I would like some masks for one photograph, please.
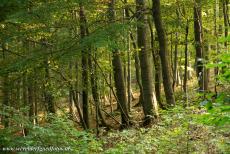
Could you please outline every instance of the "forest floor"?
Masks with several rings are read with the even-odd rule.
[[[130,117],[133,124],[131,128],[121,131],[119,129],[120,115],[118,110],[116,110],[116,104],[115,100],[110,104],[108,100],[102,100],[104,108],[104,113],[107,124],[112,127],[109,131],[104,128],[100,128],[99,141],[102,142],[102,149],[103,153],[121,153],[140,154],[148,153],[171,154],[197,153],[198,154],[226,154],[230,153],[230,126],[226,126],[220,127],[204,125],[202,122],[202,116],[207,114],[206,109],[200,106],[203,96],[197,93],[196,86],[196,79],[188,81],[188,104],[186,108],[184,99],[185,95],[180,84],[175,91],[175,95],[177,103],[177,107],[167,110],[159,110],[160,118],[154,121],[153,125],[149,127],[142,127],[141,125],[144,113],[141,106],[136,106],[139,97],[139,93],[134,91],[133,93],[134,99],[132,100]],[[94,108],[91,108],[91,119],[90,123],[93,129],[96,127],[96,119],[94,113]],[[214,85],[209,85],[211,89],[214,89]]]
[[[192,79],[189,83],[189,87],[193,87],[188,90],[188,102],[189,106],[183,108],[184,98],[184,94],[179,85],[179,87],[176,90],[177,107],[167,110],[159,110],[160,118],[154,122],[153,126],[147,127],[141,127],[142,116],[143,114],[142,107],[132,107],[130,116],[134,124],[130,129],[125,130],[121,131],[117,130],[112,130],[105,132],[101,134],[100,138],[103,142],[103,149],[104,153],[134,153],[141,154],[148,153],[171,154],[182,154],[186,153],[207,154],[230,154],[230,126],[210,126],[202,124],[202,116],[207,114],[206,109],[200,106],[201,100],[200,98],[201,96],[197,94],[195,84]],[[108,116],[106,119],[109,124],[113,126],[117,125],[115,121]],[[139,94],[135,92],[134,97],[133,106],[138,103],[138,98]],[[111,113],[119,122],[119,115],[118,111]]]
[[[204,125],[195,120],[197,115],[203,114],[201,110],[197,110],[193,108],[189,108],[185,110],[182,108],[176,108],[169,111],[161,111],[161,117],[159,121],[148,128],[141,128],[137,127],[126,130],[121,131],[111,131],[106,135],[100,137],[103,141],[104,145],[104,149],[105,153],[152,153],[175,154],[193,153],[202,154],[209,154],[230,153],[230,127],[226,127],[218,128]]]
[[[68,106],[66,100],[61,100],[57,104],[59,105],[58,114],[51,118],[55,121],[48,123],[39,120],[40,125],[33,126],[30,122],[28,126],[30,132],[27,136],[23,136],[21,126],[20,128],[24,114],[18,114],[15,111],[15,117],[11,117],[17,124],[9,130],[0,129],[0,142],[4,143],[4,146],[26,146],[30,145],[35,146],[56,146],[69,146],[74,150],[72,153],[95,154],[105,153],[106,154],[180,154],[230,154],[230,125],[210,125],[203,121],[211,119],[204,116],[209,115],[205,107],[202,107],[203,99],[203,95],[196,92],[196,82],[190,79],[188,93],[188,106],[185,107],[184,94],[180,86],[176,87],[175,95],[177,104],[174,108],[170,108],[166,110],[159,110],[159,118],[154,121],[151,126],[145,127],[142,126],[143,113],[142,106],[135,106],[138,103],[139,93],[135,91],[133,93],[134,97],[131,108],[130,117],[133,124],[131,127],[123,130],[119,130],[120,116],[119,112],[116,108],[116,101],[112,102],[113,112],[111,112],[110,102],[102,103],[104,110],[104,116],[108,125],[111,126],[109,130],[103,127],[99,127],[99,134],[96,136],[94,108],[90,108],[91,130],[83,131],[79,124],[77,114],[75,121],[70,120],[68,116],[65,116],[68,111]],[[44,113],[39,115],[40,119],[45,119]],[[65,152],[66,154],[70,154],[71,152]],[[21,132],[16,134],[13,132]]]
[[[184,99],[185,95],[180,85],[176,88],[175,95],[177,103],[176,107],[166,110],[159,110],[159,119],[155,120],[151,126],[147,127],[142,127],[141,125],[143,117],[143,111],[141,106],[136,106],[139,97],[139,93],[134,91],[133,94],[134,98],[132,102],[130,117],[133,124],[130,128],[123,130],[119,130],[120,115],[118,110],[116,110],[116,101],[112,102],[113,113],[111,110],[111,105],[107,99],[103,101],[107,103],[102,103],[104,107],[104,113],[107,124],[112,127],[109,131],[101,126],[97,140],[101,145],[99,151],[93,153],[132,154],[152,153],[163,154],[186,154],[190,153],[199,154],[230,154],[230,125],[220,126],[214,126],[204,125],[202,117],[207,114],[207,110],[201,106],[203,96],[197,93],[195,80],[189,80],[188,98],[188,105],[186,108]],[[93,106],[90,110],[90,125],[91,125],[93,134],[95,134],[96,120],[94,113],[94,109]],[[79,126],[75,125],[78,130],[82,130]],[[67,112],[68,108],[66,105],[65,109]],[[209,85],[213,89],[214,85]]]
[[[101,134],[100,138],[103,142],[103,151],[106,153],[135,153],[139,154],[146,153],[179,154],[189,153],[206,154],[218,154],[222,153],[226,154],[230,153],[230,126],[222,127],[207,126],[200,123],[197,119],[198,115],[205,114],[206,111],[200,110],[192,107],[185,109],[181,107],[178,107],[168,111],[160,111],[160,119],[156,122],[150,127],[141,127],[135,126],[129,129],[121,131],[117,130],[111,130],[105,134]],[[135,121],[141,120],[141,118],[137,116],[140,115],[141,109],[137,107],[134,112],[136,117]]]

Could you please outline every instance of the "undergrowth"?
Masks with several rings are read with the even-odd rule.
[[[179,107],[173,109],[166,111],[161,111],[161,118],[159,122],[155,124],[150,128],[145,128],[125,130],[120,133],[116,132],[112,132],[108,134],[108,136],[103,138],[105,146],[105,153],[112,154],[128,153],[129,154],[138,153],[142,154],[149,153],[169,154],[188,153],[229,153],[230,149],[228,148],[230,144],[229,139],[230,131],[226,128],[230,128],[227,126],[222,126],[220,130],[213,126],[208,126],[201,123],[200,119],[197,119],[197,114],[204,114],[192,107],[186,109]],[[226,137],[224,136],[223,132],[225,133]]]
[[[64,117],[48,116],[50,124],[39,125],[32,125],[29,119],[26,119],[21,112],[15,111],[14,112],[12,127],[0,130],[0,144],[1,148],[6,147],[65,147],[69,147],[69,151],[59,151],[59,153],[68,153],[66,154],[75,153],[73,154],[80,153],[84,154],[93,153],[119,154],[123,153],[128,154],[142,154],[149,153],[166,154],[189,153],[213,153],[211,154],[222,153],[226,154],[230,152],[230,132],[229,125],[208,125],[203,123],[202,119],[196,117],[202,117],[207,118],[207,112],[204,108],[199,110],[195,107],[183,108],[179,106],[169,110],[160,112],[160,118],[157,123],[148,128],[132,128],[121,131],[117,131],[113,130],[108,132],[107,135],[103,135],[98,138],[91,132],[81,131],[77,130],[74,125],[73,122]],[[28,129],[28,135],[26,136],[17,135],[16,132],[21,132],[22,126]],[[47,151],[28,152],[30,153],[37,153],[41,152],[46,153],[57,153],[57,151],[53,152]],[[23,154],[28,153],[21,151]]]

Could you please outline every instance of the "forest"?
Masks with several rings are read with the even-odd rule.
[[[230,154],[230,41],[229,31],[230,25],[229,11],[230,5],[229,0],[0,0],[0,154],[32,154],[36,153],[85,154],[205,154]]]

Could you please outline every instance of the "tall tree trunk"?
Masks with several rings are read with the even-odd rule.
[[[109,91],[109,96],[110,110],[111,114],[113,111],[113,103],[112,92],[112,88],[110,88]],[[109,85],[112,85],[112,73],[110,70],[109,75]],[[109,52],[109,59],[110,67],[112,65],[111,62],[111,55]]]
[[[155,27],[156,28],[159,41],[160,51],[160,55],[162,67],[162,72],[164,89],[167,103],[169,105],[175,105],[175,99],[172,84],[170,77],[170,67],[168,63],[169,59],[168,51],[167,46],[167,41],[164,27],[163,26],[161,17],[160,6],[160,0],[152,0],[153,5],[152,8],[152,14],[154,19]]]
[[[9,75],[7,74],[5,74],[3,78],[3,102],[4,108],[8,106],[9,106],[9,96],[10,98],[9,93],[10,95],[9,88]],[[6,114],[4,117],[3,115],[3,121],[4,127],[8,127],[9,125],[9,118]]]
[[[38,114],[38,103],[39,97],[38,99],[39,94],[38,85],[38,77],[37,79],[38,73],[36,69],[34,72],[35,73],[34,82],[34,89],[33,87],[34,93],[34,117],[35,115],[34,120],[34,124],[38,124],[38,116],[37,118]]]
[[[131,107],[131,100],[132,102],[131,93],[132,95],[131,86],[131,55],[130,46],[131,32],[128,38],[127,44],[128,44],[127,59],[128,63],[127,64],[127,85],[128,101],[128,109],[130,113]],[[125,18],[127,21],[130,16],[129,13],[129,9],[127,5],[124,10],[125,12]],[[127,4],[127,0],[124,0],[124,3]]]
[[[118,49],[114,48],[112,50],[112,61],[113,69],[115,84],[116,92],[118,100],[118,103],[121,114],[121,118],[122,124],[121,128],[124,128],[129,126],[129,118],[127,106],[127,101],[125,84],[124,77],[120,55]],[[115,0],[110,0],[109,3],[109,19],[110,23],[114,23],[115,21],[115,9],[114,11]],[[110,34],[113,35],[115,34]]]
[[[228,28],[230,25],[229,20],[229,16],[228,18],[229,14],[228,7],[229,0],[221,0],[222,2],[223,8],[224,22],[224,32],[226,39],[228,35]],[[226,42],[224,42],[225,49],[227,50],[228,48],[227,49],[228,44],[227,40]]]
[[[99,135],[99,122],[101,123],[100,125],[106,127],[108,127],[104,118],[102,114],[101,109],[98,88],[98,75],[97,66],[94,62],[94,66],[92,60],[92,56],[94,56],[91,48],[89,48],[89,54],[91,55],[88,55],[88,61],[89,69],[91,73],[90,72],[90,77],[92,92],[93,97],[95,104],[96,117],[97,129],[97,135]],[[89,30],[87,26],[85,28],[87,37],[89,34]],[[85,16],[83,16],[84,18],[85,25],[87,25],[87,20]],[[95,56],[96,58],[96,54],[95,52]]]
[[[49,67],[48,58],[46,58],[45,62],[44,60],[45,70],[45,81],[44,88],[45,86],[44,92],[45,102],[47,105],[48,113],[55,113],[54,98],[50,89],[50,74]]]
[[[175,45],[174,58],[173,63],[174,67],[173,65],[173,91],[175,90],[175,86],[178,86],[177,81],[177,75],[178,67],[177,69],[178,65],[178,29],[175,34],[175,40],[176,38]],[[177,18],[176,27],[179,28],[180,18],[180,16],[179,9],[176,10]]]
[[[209,88],[210,73],[210,69],[205,67],[204,65],[204,83],[203,81],[204,85],[204,92],[208,92]],[[204,51],[204,58],[206,63],[208,63],[209,59],[209,54],[210,46],[208,42],[207,41],[209,40],[205,40],[205,44],[204,49],[205,53]]]
[[[72,84],[72,82],[69,88],[69,115],[70,119],[73,119],[73,114],[74,116],[73,111],[73,100],[72,87],[73,87]],[[70,60],[69,65],[69,74],[70,80],[73,80],[73,62],[74,61]]]
[[[28,102],[27,97],[27,82],[26,73],[23,73],[22,84],[22,95],[23,107],[26,107],[28,103],[26,102]]]
[[[135,72],[138,88],[139,86],[140,92],[139,100],[138,104],[134,105],[136,106],[137,105],[141,105],[144,100],[143,92],[143,88],[140,77],[140,61],[138,55],[137,46],[136,44],[132,33],[130,33],[130,36],[134,50],[136,52],[134,52],[135,68]]]
[[[5,74],[3,78],[3,102],[4,108],[8,106],[9,106],[9,96],[10,98],[9,93],[10,95],[9,88],[9,78],[8,74]],[[8,127],[9,125],[9,118],[6,114],[4,117],[3,115],[3,121],[2,119],[4,126],[4,127]]]
[[[140,90],[139,102],[134,106],[138,106],[142,104],[143,100],[143,88],[141,83],[140,74],[140,63],[137,50],[137,46],[135,42],[136,42],[132,33],[131,31],[130,34],[130,41],[132,41],[132,45],[135,52],[134,52],[135,68],[135,72],[136,76],[137,84]],[[128,4],[125,8],[125,13],[127,18],[131,17],[130,16],[130,10],[128,6]],[[127,4],[127,0],[124,0],[124,3]],[[131,75],[130,76],[131,78]]]
[[[127,86],[127,72],[126,59],[124,60],[122,60],[123,67],[124,69],[123,68],[124,76],[124,83],[126,88]],[[126,57],[126,52],[125,55]]]
[[[83,102],[83,115],[84,121],[86,125],[87,128],[89,128],[89,106],[88,89],[89,84],[88,81],[88,61],[87,57],[88,55],[87,50],[82,50],[82,74],[83,88],[82,92]],[[81,38],[83,39],[86,35],[86,22],[85,18],[84,9],[81,3],[80,4],[80,13],[79,11],[80,19],[80,30]]]
[[[89,69],[91,73],[90,78],[91,82],[91,86],[93,98],[95,103],[96,118],[97,128],[97,132],[98,130],[99,125],[101,125],[105,127],[107,127],[106,121],[105,120],[101,112],[100,106],[100,102],[98,88],[98,72],[96,64],[93,64],[92,59],[91,57],[93,53],[91,51],[91,55],[88,57]],[[96,53],[95,54],[96,56]]]
[[[146,125],[150,124],[154,115],[157,116],[158,114],[158,112],[157,105],[154,105],[154,112],[156,113],[153,113],[153,102],[154,104],[153,95],[153,83],[152,81],[153,77],[151,63],[151,53],[148,49],[147,51],[147,35],[146,31],[147,27],[147,19],[145,13],[144,15],[145,7],[145,1],[143,0],[136,0],[136,4],[137,20],[138,23],[137,28],[137,39],[138,47],[140,50],[139,55],[141,70],[141,75],[143,90],[144,102],[142,102],[142,104],[145,116],[144,123],[144,125]]]
[[[4,108],[10,105],[9,99],[10,95],[10,92],[9,87],[10,89],[9,82],[9,75],[7,72],[3,77],[3,88],[2,93],[3,91],[3,102]],[[6,114],[4,117],[3,115],[3,123],[4,127],[9,127],[9,118]],[[2,46],[3,57],[4,61],[6,59],[6,55],[5,50],[6,48],[4,43]]]
[[[34,112],[35,114],[34,105],[35,107],[34,102],[34,93],[33,82],[34,84],[32,74],[29,74],[28,79],[28,89],[27,87],[28,93],[28,99],[29,113],[29,117],[32,123],[35,124],[34,121],[34,117],[35,116]]]
[[[195,40],[196,58],[196,72],[198,80],[199,87],[199,91],[204,91],[204,85],[203,83],[204,79],[204,75],[203,58],[203,50],[202,45],[203,41],[202,32],[201,12],[201,0],[196,0],[194,6],[194,30]]]
[[[218,8],[218,0],[215,0],[214,9],[214,33],[216,44],[215,46],[216,54],[219,54],[220,50],[219,48],[220,48],[218,40],[219,36],[218,35],[218,26],[217,21],[219,16],[219,12],[220,10]],[[215,78],[215,85],[214,89],[216,96],[217,94],[217,86],[218,78]],[[217,66],[216,68],[215,66],[214,71],[215,76],[218,76],[219,72],[219,68]],[[217,63],[218,63],[218,59],[214,62]]]
[[[161,62],[159,54],[159,51],[158,50],[154,50],[153,56],[155,68],[155,90],[157,102],[158,102],[160,107],[163,109],[165,109],[165,107],[162,101],[161,96],[161,89],[162,75]]]
[[[177,74],[178,68],[177,70],[178,62],[178,32],[176,32],[176,40],[175,45],[174,60],[174,65],[173,69],[174,67],[173,72],[173,90],[175,90],[175,87],[177,83]]]
[[[189,23],[188,19],[186,24],[185,31],[185,48],[184,55],[185,53],[184,57],[185,56],[184,73],[183,88],[185,95],[185,105],[189,105],[186,103],[188,103],[187,88],[188,71],[187,67],[188,69],[188,39],[189,27]]]
[[[86,129],[88,128],[85,123],[81,109],[79,103],[77,99],[76,91],[74,90],[72,86],[71,87],[70,86],[73,98],[74,104],[77,109],[79,115],[80,121],[82,125],[83,128]]]
[[[160,107],[160,108],[165,109],[165,108],[161,100],[161,73],[160,69],[161,71],[161,66],[160,61],[159,54],[155,48],[154,43],[155,45],[154,35],[152,25],[150,20],[148,20],[149,27],[150,31],[151,41],[151,48],[154,65],[155,71],[154,75],[155,73],[155,88],[156,98],[158,103]]]
[[[173,32],[171,32],[170,37],[170,53],[169,58],[170,56],[170,60],[169,63],[170,61],[169,66],[171,66],[171,71],[172,73],[174,68],[173,67],[173,61],[174,63],[173,58]]]
[[[131,83],[131,57],[130,53],[131,55],[130,46],[130,38],[128,38],[128,54],[127,52],[128,56],[127,54],[128,64],[127,66],[128,70],[127,68],[128,73],[127,78],[127,86],[128,100],[128,109],[130,113],[131,107],[132,98]]]

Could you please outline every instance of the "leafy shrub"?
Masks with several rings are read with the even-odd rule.
[[[0,149],[13,147],[17,148],[24,147],[37,148],[41,147],[40,150],[44,148],[53,148],[59,149],[52,152],[48,150],[44,150],[43,153],[68,153],[66,154],[75,153],[73,154],[80,153],[97,153],[101,151],[101,143],[96,140],[95,136],[88,132],[80,131],[76,129],[73,122],[69,120],[65,116],[59,117],[56,115],[48,115],[49,122],[42,125],[33,125],[29,119],[24,116],[23,112],[16,110],[12,108],[8,108],[1,114],[8,114],[13,113],[10,118],[11,126],[0,130]],[[28,135],[24,136],[20,133],[24,127],[28,130]],[[33,153],[31,150],[29,153]],[[26,151],[21,153],[27,153]],[[64,150],[59,150],[62,148]]]
[[[161,120],[150,128],[141,128],[135,129],[125,130],[121,132],[111,132],[108,136],[104,138],[104,149],[105,153],[110,154],[118,154],[123,153],[132,154],[136,153],[140,154],[153,153],[159,154],[174,153],[219,153],[227,151],[225,146],[221,150],[218,146],[214,146],[223,140],[212,133],[212,129],[196,122],[196,117],[195,117],[197,110],[193,107],[185,109],[181,107],[176,107],[167,111],[161,111]],[[224,144],[219,144],[222,146]]]

